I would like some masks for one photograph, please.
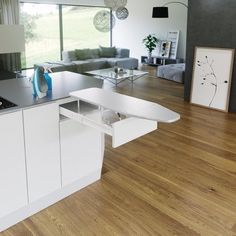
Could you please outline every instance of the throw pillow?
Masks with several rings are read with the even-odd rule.
[[[87,49],[76,49],[75,51],[75,55],[78,61],[79,60],[84,60],[92,58],[92,56],[89,48],[85,48]]]
[[[104,47],[100,46],[100,57],[115,57],[116,55],[116,48],[114,47]]]
[[[97,49],[90,49],[91,58],[99,58],[100,53],[99,50],[100,49],[95,48]]]

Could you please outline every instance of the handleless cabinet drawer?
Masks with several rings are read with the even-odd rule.
[[[73,102],[60,105],[60,115],[65,118],[65,117],[71,119],[80,123],[96,129],[111,136],[112,136],[112,145],[114,148],[133,140],[141,136],[153,131],[157,128],[157,122],[155,121],[133,117],[125,117],[124,115],[117,113],[113,111],[100,109],[99,107],[89,104],[90,103],[75,101],[77,102]],[[61,120],[63,121],[63,117]]]

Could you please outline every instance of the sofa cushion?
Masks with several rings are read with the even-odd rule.
[[[90,49],[90,54],[92,59],[95,59],[100,57],[100,50],[97,48],[93,49]]]
[[[84,48],[86,49],[75,49],[75,53],[77,61],[78,60],[86,60],[92,58],[91,50],[88,48]]]
[[[102,58],[98,58],[96,59],[89,59],[85,61],[73,61],[73,63],[77,65],[79,68],[78,73],[85,73],[83,72],[94,70],[106,68],[108,67],[108,63],[107,63],[106,59]]]
[[[69,62],[77,60],[76,58],[75,51],[76,50],[72,50],[68,51],[64,51],[62,52],[62,56],[63,62]]]
[[[100,57],[108,58],[113,57],[117,56],[116,55],[116,48],[114,47],[104,47],[100,46]]]
[[[130,56],[129,53],[130,55],[129,51],[130,53],[129,49],[121,48],[116,48],[116,57],[119,58],[127,58]]]
[[[99,58],[97,59],[93,59],[87,60],[87,62],[83,64],[83,72],[94,70],[103,69],[108,67],[108,64],[106,60],[103,59],[105,58]]]
[[[83,73],[83,65],[85,61],[84,60],[78,61],[80,60],[76,61],[73,61],[73,64],[76,65],[76,70],[77,68],[76,72],[79,73]]]

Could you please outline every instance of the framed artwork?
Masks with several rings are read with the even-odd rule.
[[[228,111],[229,96],[230,90],[232,73],[234,54],[234,49],[215,48],[199,47],[195,47],[195,53],[192,82],[190,103],[195,104],[215,109],[224,111]]]
[[[176,31],[168,31],[167,34],[167,41],[171,41],[171,45],[169,58],[172,59],[176,59],[177,55],[178,44],[179,40],[179,30],[174,30]]]
[[[166,41],[161,41],[160,46],[159,53],[159,57],[168,58],[169,58],[170,51],[171,45],[171,41],[168,41],[164,40]]]

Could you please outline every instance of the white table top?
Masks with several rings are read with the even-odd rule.
[[[136,76],[142,76],[148,74],[148,72],[137,70],[135,70],[121,69],[124,70],[119,73],[115,73],[114,70],[114,68],[108,68],[106,69],[102,69],[90,71],[87,71],[86,73],[91,75],[103,77],[112,79],[117,80],[125,79],[128,78]],[[119,67],[118,70],[120,69]]]
[[[80,100],[99,106],[118,112],[125,115],[152,120],[160,122],[169,123],[176,121],[180,119],[180,115],[179,114],[156,103],[151,102],[144,100],[121,94],[106,90],[98,88],[88,88],[90,89],[78,90],[80,91],[71,92],[70,95]]]

